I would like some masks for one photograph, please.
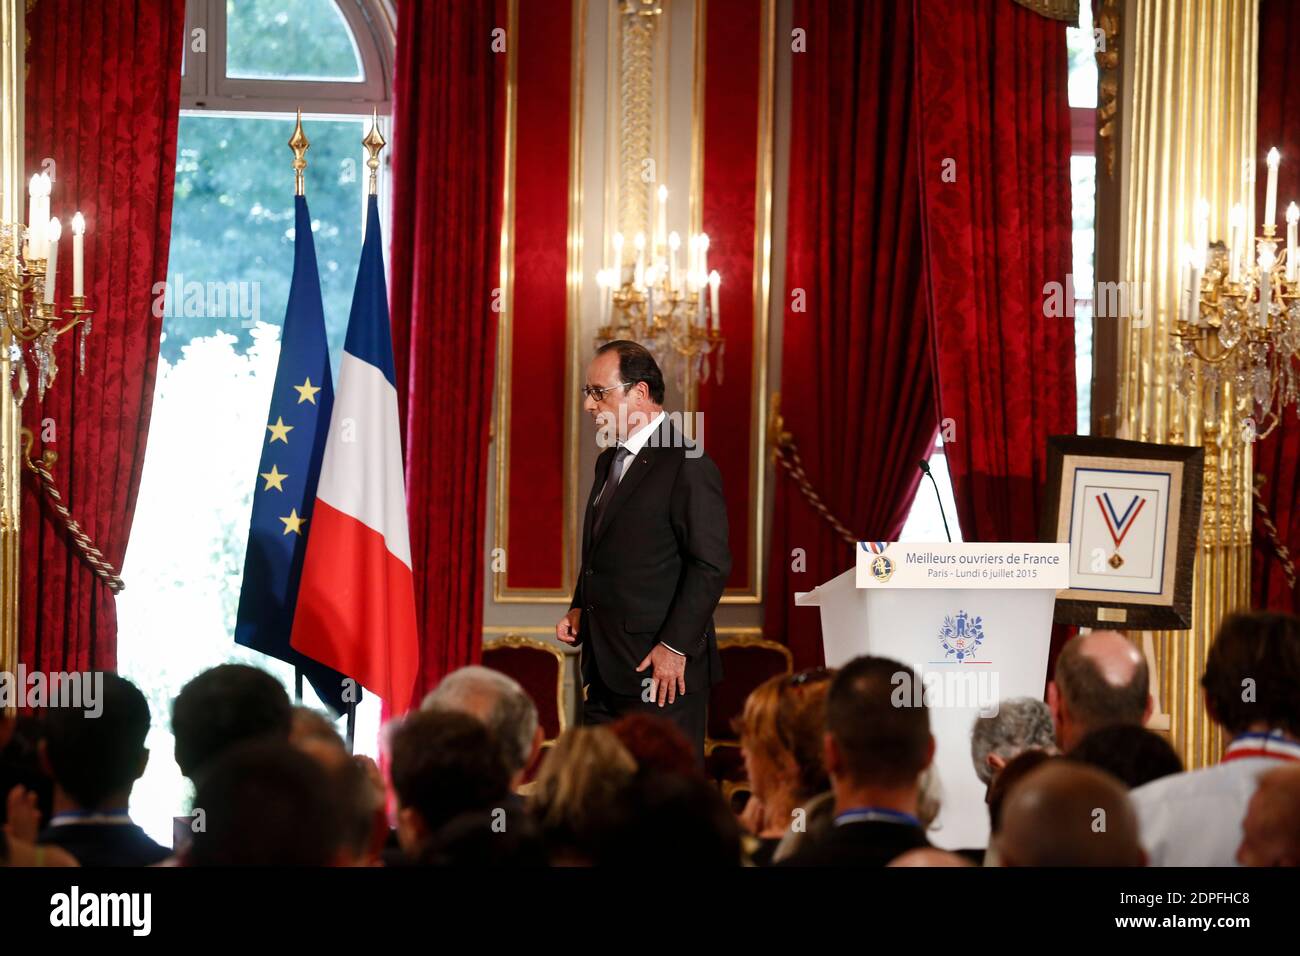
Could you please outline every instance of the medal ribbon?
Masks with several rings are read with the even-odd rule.
[[[1146,499],[1136,495],[1128,507],[1123,518],[1117,518],[1112,521],[1114,510],[1110,503],[1109,496],[1107,494],[1095,497],[1117,552],[1127,534],[1134,525],[1139,514],[1145,504]]]

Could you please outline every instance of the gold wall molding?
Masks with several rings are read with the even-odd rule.
[[[1123,206],[1120,224],[1119,275],[1128,284],[1134,315],[1121,321],[1119,437],[1170,444],[1207,445],[1205,487],[1194,583],[1193,627],[1186,631],[1155,632],[1150,636],[1158,662],[1158,695],[1168,709],[1175,746],[1189,769],[1217,762],[1223,747],[1222,735],[1205,714],[1199,683],[1209,645],[1223,616],[1250,605],[1250,447],[1234,439],[1240,425],[1231,394],[1216,415],[1206,415],[1198,399],[1184,401],[1171,380],[1171,326],[1176,318],[1183,249],[1192,234],[1193,203],[1204,197],[1211,205],[1210,236],[1227,237],[1227,212],[1235,202],[1243,203],[1253,224],[1256,115],[1258,0],[1131,0],[1123,7],[1128,86],[1120,95],[1126,148],[1119,157]]]
[[[5,326],[0,332],[0,672],[16,672],[18,663],[19,560],[21,526],[21,411],[9,387],[11,368],[9,356],[11,333]],[[23,200],[24,138],[24,93],[26,33],[25,12],[32,5],[21,0],[0,0],[0,220],[15,223],[24,218]]]
[[[1013,0],[1019,5],[1048,18],[1065,22],[1071,26],[1077,26],[1079,18],[1079,5],[1082,0]],[[1084,3],[1092,0],[1083,0]]]
[[[517,98],[518,0],[508,0],[508,18],[506,123],[502,226],[499,275],[505,305],[498,319],[498,354],[495,392],[497,405],[492,434],[495,452],[492,548],[508,555],[511,410],[512,328],[514,305],[514,237]],[[567,248],[566,267],[565,396],[569,399],[579,393],[583,267],[583,94],[586,24],[586,0],[572,0]],[[579,405],[570,399],[564,411],[564,458],[561,586],[547,589],[509,588],[504,573],[492,570],[492,554],[484,555],[492,582],[492,601],[501,604],[566,604],[572,599],[579,521]]]

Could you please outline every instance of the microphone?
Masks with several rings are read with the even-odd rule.
[[[949,543],[953,542],[951,536],[944,512],[941,496],[935,480],[930,468],[928,461],[923,459],[919,463],[919,467],[921,471],[925,476],[929,477],[934,488],[945,530]]]

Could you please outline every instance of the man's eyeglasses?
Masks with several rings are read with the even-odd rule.
[[[603,401],[607,393],[618,387],[631,387],[634,383],[625,383],[621,382],[608,386],[600,386],[584,385],[581,390],[585,396],[597,402]]]

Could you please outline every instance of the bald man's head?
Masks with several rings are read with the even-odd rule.
[[[1237,853],[1237,862],[1243,866],[1262,867],[1277,866],[1300,867],[1300,765],[1286,765],[1262,774],[1243,821],[1243,838]]]
[[[1137,820],[1124,785],[1103,771],[1065,759],[1051,759],[1013,786],[1006,800],[996,847],[1005,866],[1145,866],[1145,855],[1139,842]]]
[[[1057,661],[1053,681],[1049,689],[1049,701],[1056,724],[1058,743],[1066,752],[1094,729],[1117,724],[1143,725],[1150,712],[1148,669],[1145,658],[1138,648],[1121,633],[1111,630],[1099,630],[1080,635],[1066,643]]]

